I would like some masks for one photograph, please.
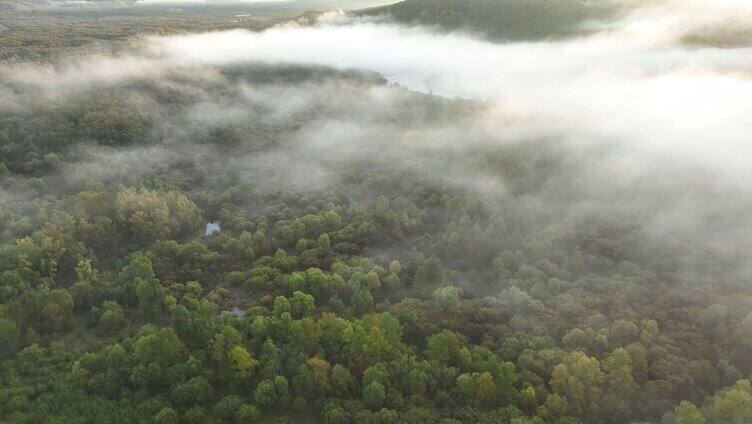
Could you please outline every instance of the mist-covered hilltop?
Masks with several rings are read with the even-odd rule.
[[[164,17],[164,8],[130,8],[122,13],[69,11],[2,15],[0,70],[0,423],[146,423],[631,424],[745,424],[752,421],[752,155],[752,78],[748,34],[752,8],[746,1],[680,0],[626,9],[581,33],[585,20],[556,35],[513,41],[370,16],[275,13],[250,15],[236,6],[186,8]]]

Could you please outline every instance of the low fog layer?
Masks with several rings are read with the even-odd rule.
[[[459,34],[444,35],[419,28],[406,28],[378,22],[354,21],[334,15],[313,27],[280,27],[263,33],[229,32],[151,40],[150,50],[160,57],[168,57],[182,64],[221,65],[253,62],[314,64],[344,69],[376,70],[390,81],[415,90],[445,96],[483,100],[489,105],[484,117],[471,125],[495,133],[494,143],[551,137],[576,149],[601,148],[598,160],[589,164],[580,188],[600,201],[605,187],[638,189],[644,194],[659,189],[659,203],[631,204],[626,208],[657,208],[655,227],[710,237],[701,229],[707,224],[726,226],[718,220],[744,219],[743,228],[750,224],[732,204],[749,205],[749,182],[752,177],[752,119],[752,49],[748,46],[719,46],[712,40],[732,30],[741,35],[752,31],[752,7],[744,1],[669,1],[643,7],[589,37],[534,43],[493,44]],[[735,251],[740,240],[731,234],[723,234],[720,242]]]
[[[571,140],[630,144],[630,148],[643,150],[658,155],[653,159],[672,163],[678,160],[699,161],[715,170],[730,168],[740,172],[751,169],[748,162],[739,162],[739,149],[748,149],[747,136],[752,128],[750,103],[752,58],[749,47],[726,48],[686,45],[686,37],[716,32],[752,19],[752,7],[738,2],[680,1],[641,10],[587,38],[537,43],[492,44],[460,35],[437,35],[419,28],[407,29],[391,25],[330,18],[333,22],[311,27],[282,27],[258,34],[239,31],[153,40],[151,50],[182,63],[220,65],[254,61],[324,65],[344,69],[376,70],[389,80],[412,89],[452,97],[490,100],[504,117],[515,116],[514,126],[506,120],[499,130],[564,135]],[[500,121],[489,115],[489,124]]]
[[[150,39],[129,56],[90,58],[53,71],[29,66],[3,69],[5,77],[39,88],[42,96],[60,97],[95,84],[113,84],[131,79],[166,77],[177,72],[206,77],[213,74],[212,68],[256,63],[306,65],[378,72],[389,81],[415,91],[453,98],[472,99],[484,103],[484,109],[470,122],[446,122],[449,131],[422,128],[420,132],[400,134],[399,129],[389,128],[391,146],[399,146],[398,160],[409,163],[423,158],[405,153],[427,145],[438,151],[463,151],[481,144],[504,144],[534,140],[553,140],[574,157],[583,157],[577,179],[570,188],[575,193],[561,213],[597,212],[603,214],[652,216],[645,224],[656,230],[697,240],[725,250],[748,252],[748,239],[740,230],[749,228],[750,221],[740,214],[750,203],[749,181],[752,177],[752,119],[752,49],[746,45],[720,46],[713,40],[727,32],[749,33],[752,7],[743,1],[684,0],[645,5],[587,37],[531,43],[492,44],[459,33],[446,35],[419,27],[405,28],[380,21],[357,20],[335,13],[326,15],[314,26],[285,25],[260,33],[233,31]],[[335,149],[385,156],[386,152],[368,121],[345,122],[347,113],[304,134],[299,146],[310,164]],[[307,86],[272,96],[261,90],[254,94],[284,112],[316,98]],[[489,184],[474,177],[456,177],[463,184]],[[394,92],[385,89],[378,99],[388,99]],[[4,108],[18,107],[18,101],[0,104]],[[503,187],[503,180],[490,186]]]

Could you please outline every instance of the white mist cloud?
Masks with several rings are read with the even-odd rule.
[[[335,17],[314,26],[282,26],[259,33],[235,31],[151,38],[143,48],[127,56],[91,59],[53,70],[0,68],[0,76],[19,80],[50,93],[137,78],[155,78],[177,72],[202,73],[213,79],[215,66],[251,63],[316,65],[342,69],[372,70],[412,90],[483,100],[487,106],[480,119],[446,123],[446,128],[399,128],[369,120],[368,116],[384,116],[391,106],[398,113],[408,113],[402,105],[389,106],[397,90],[377,89],[343,105],[352,109],[304,128],[294,151],[274,153],[248,166],[263,166],[267,159],[300,158],[312,168],[304,174],[323,174],[315,180],[323,180],[327,165],[318,158],[336,150],[338,158],[378,155],[445,171],[440,165],[433,165],[432,151],[462,151],[480,143],[548,139],[569,147],[572,157],[582,156],[579,174],[563,183],[572,187],[550,187],[551,192],[561,191],[569,214],[617,212],[652,217],[651,226],[667,232],[682,232],[733,251],[738,243],[752,248],[752,238],[738,235],[752,229],[752,218],[742,213],[752,202],[752,139],[752,44],[745,45],[737,34],[752,34],[752,3],[745,0],[675,0],[649,4],[585,37],[541,42],[494,44],[461,33],[443,34],[419,27],[408,28],[382,22]],[[336,104],[336,87],[297,86],[287,87],[238,86],[239,95],[267,104],[279,117],[294,114],[330,96]],[[496,175],[470,170],[451,170],[444,177],[485,192],[504,192],[504,182]],[[242,116],[242,110],[197,106],[195,119]]]
[[[752,30],[752,4],[745,0],[674,0],[643,7],[587,37],[542,42],[495,44],[460,34],[441,34],[419,27],[409,28],[377,22],[332,16],[317,26],[282,26],[258,33],[239,30],[148,39],[146,47],[118,57],[97,57],[61,65],[55,69],[21,65],[0,68],[0,76],[38,89],[50,96],[58,96],[74,89],[115,83],[133,78],[156,78],[173,72],[200,72],[212,74],[211,66],[256,62],[316,65],[345,69],[373,70],[410,89],[444,95],[487,100],[492,106],[481,124],[506,139],[552,137],[573,143],[610,145],[621,155],[631,155],[633,162],[650,161],[657,166],[699,167],[704,173],[744,186],[752,176],[752,118],[752,45],[723,48],[684,43],[688,37],[711,37],[718,32]]]
[[[152,39],[150,52],[187,64],[218,65],[252,62],[310,64],[339,68],[376,70],[390,80],[413,89],[446,95],[489,100],[504,117],[515,116],[512,126],[507,118],[497,127],[500,134],[547,135],[564,137],[570,141],[613,143],[626,152],[639,153],[641,158],[673,165],[701,166],[727,178],[752,177],[752,146],[749,142],[752,125],[752,47],[723,48],[690,46],[682,41],[688,36],[720,30],[728,23],[752,22],[752,3],[736,0],[710,1],[691,0],[669,2],[642,8],[591,36],[549,42],[494,44],[459,34],[443,35],[420,28],[408,28],[376,22],[337,20],[310,27],[285,26],[258,33],[235,31]],[[486,125],[497,125],[493,113]]]
[[[745,39],[738,34],[752,34],[752,3],[739,0],[682,0],[651,3],[585,37],[540,42],[495,44],[461,34],[442,34],[420,27],[409,28],[377,22],[331,19],[313,27],[286,26],[259,33],[241,31],[152,39],[150,52],[186,64],[217,65],[254,62],[307,64],[378,71],[389,80],[419,91],[485,100],[490,106],[483,119],[455,129],[459,131],[493,133],[496,141],[547,138],[574,148],[568,151],[583,155],[578,177],[561,191],[570,197],[570,205],[547,205],[560,213],[608,215],[639,218],[653,234],[671,234],[720,252],[750,252],[752,240],[739,234],[752,228],[752,220],[741,212],[750,204],[752,173],[752,44],[726,43]],[[349,137],[325,131],[326,139],[366,143],[361,131],[352,130]],[[467,180],[472,172],[451,177],[477,188]],[[411,134],[415,137],[447,140],[434,134]],[[457,138],[457,143],[471,145],[476,137]],[[597,157],[590,156],[594,148],[600,152]],[[500,191],[504,184],[491,184]],[[448,148],[440,141],[437,148]],[[411,135],[401,134],[403,141]]]

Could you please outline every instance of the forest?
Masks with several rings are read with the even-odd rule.
[[[404,1],[389,10],[445,8],[442,31],[458,29],[457,14],[477,25],[468,36],[416,29],[429,23],[372,9],[317,22],[295,17],[243,22],[233,31],[195,16],[158,35],[137,18],[88,17],[93,23],[66,33],[73,46],[90,46],[92,32],[117,22],[127,30],[93,51],[18,44],[25,30],[50,41],[68,25],[63,15],[36,20],[33,12],[7,17],[15,51],[0,63],[0,423],[31,423],[622,424],[752,424],[752,222],[748,139],[750,69],[745,38],[752,26],[727,23],[752,14],[752,7],[731,2],[707,23],[706,1],[628,7],[551,4],[568,13],[536,27],[507,28],[478,39],[474,33],[500,13],[524,7],[518,0],[468,0],[467,9],[493,7],[481,23],[454,1]],[[653,46],[614,30],[589,36],[582,17],[655,34],[632,22],[661,22],[668,10],[687,28]],[[687,101],[672,114],[665,111],[658,73],[708,103]],[[521,62],[520,73],[484,62],[476,69],[463,59],[482,61],[479,51],[500,55],[499,63]],[[656,103],[631,107],[623,95]],[[640,63],[627,77],[613,70]],[[359,49],[361,35],[374,49]],[[605,74],[612,91],[600,89]],[[695,92],[699,80],[710,89]]]
[[[463,29],[492,40],[538,40],[553,37],[571,37],[588,31],[580,25],[589,21],[604,19],[618,14],[626,6],[615,1],[555,0],[405,0],[394,4],[362,10],[357,13],[367,16],[386,16],[390,19],[404,24],[432,26],[447,30]]]

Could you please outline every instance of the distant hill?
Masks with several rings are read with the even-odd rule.
[[[463,30],[478,33],[495,40],[536,40],[572,36],[583,32],[586,23],[609,18],[621,9],[616,2],[579,0],[405,0],[396,4],[360,11],[360,15],[385,15],[400,23],[436,26],[446,30]]]
[[[47,10],[60,7],[67,8],[90,9],[115,8],[129,7],[137,4],[137,0],[88,0],[84,1],[68,0],[0,0],[0,11],[16,11],[21,12]]]
[[[45,7],[48,7],[50,3],[46,1],[22,0],[0,0],[0,12],[7,11],[23,11],[32,10]]]
[[[351,10],[377,6],[395,3],[397,0],[315,0],[292,0],[288,2],[281,2],[278,4],[288,4],[302,9],[311,10],[336,9],[342,9]]]
[[[282,10],[291,9],[298,11],[340,9],[359,9],[389,4],[390,0],[299,0],[271,1],[257,0],[253,1],[243,0],[150,0],[144,1],[132,0],[0,0],[0,11],[30,11],[57,8],[95,9],[136,7],[148,5],[162,5],[180,7],[191,5],[200,6],[204,8],[216,6],[242,5],[249,8],[274,9]]]

